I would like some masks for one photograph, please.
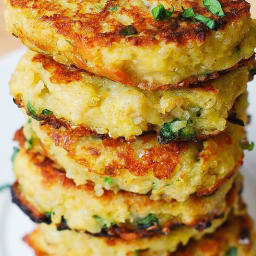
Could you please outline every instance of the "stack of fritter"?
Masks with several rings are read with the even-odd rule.
[[[247,82],[256,74],[254,51],[256,44],[256,26],[250,16],[250,6],[245,0],[193,0],[189,1],[161,0],[89,0],[5,0],[8,30],[23,41],[30,49],[21,60],[10,82],[11,92],[15,102],[28,116],[28,121],[14,136],[19,145],[14,154],[14,169],[17,179],[12,188],[13,201],[34,221],[42,224],[31,234],[25,237],[25,241],[34,249],[37,255],[56,256],[131,256],[199,255],[254,256],[256,251],[253,227],[241,198],[242,178],[238,171],[243,161],[243,149],[251,150],[254,146],[247,141],[244,127],[247,123]]]

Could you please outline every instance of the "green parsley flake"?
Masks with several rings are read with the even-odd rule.
[[[119,34],[123,36],[127,36],[134,35],[138,34],[138,32],[135,27],[131,26],[133,25],[129,25],[123,28],[119,31]]]
[[[28,101],[27,105],[27,109],[30,116],[35,119],[37,120],[38,118],[37,114],[35,110],[30,101]]]
[[[191,18],[201,22],[211,29],[214,30],[216,27],[216,21],[208,17],[198,14],[194,12],[193,8],[184,9],[183,7],[182,17],[187,18]]]
[[[93,215],[93,217],[97,222],[97,223],[101,225],[103,229],[105,229],[110,227],[114,224],[111,222],[110,222],[107,220],[97,215]]]
[[[226,256],[237,256],[238,255],[238,251],[236,247],[234,247],[230,248],[226,253]]]
[[[167,19],[168,18],[172,16],[170,15],[172,15],[174,11],[174,7],[173,6],[169,9],[171,10],[164,9],[166,8],[161,4],[156,7],[151,10],[153,17],[155,21]]]
[[[29,151],[32,150],[33,146],[33,139],[31,138],[26,140],[27,144],[27,148]]]
[[[199,21],[203,23],[208,27],[213,30],[215,29],[216,25],[216,21],[212,19],[199,14],[195,14],[195,17],[194,18]]]
[[[46,218],[50,219],[51,217],[51,216],[55,215],[55,212],[46,212],[45,214]]]
[[[44,109],[41,114],[45,116],[53,115],[53,112],[47,109]]]
[[[184,9],[182,6],[183,11],[181,15],[182,15],[183,18],[193,18],[195,15],[193,8]]]
[[[9,184],[2,184],[4,185],[0,185],[0,192],[5,190],[11,187],[11,185]]]
[[[224,16],[224,13],[220,3],[218,0],[203,0],[203,3],[204,5],[207,9],[209,11],[213,14],[217,16],[221,16],[220,17]]]
[[[253,151],[255,144],[254,142],[248,143],[250,142],[245,141],[247,142],[242,142],[241,145],[242,149],[250,151]]]
[[[193,124],[193,120],[191,118],[186,121],[175,118],[174,120],[170,122],[164,123],[160,130],[159,143],[162,144],[167,144],[172,141],[174,140],[178,140],[185,141],[191,139],[193,139],[196,135],[192,125]]]
[[[159,224],[158,220],[154,214],[150,214],[144,218],[137,221],[137,224],[138,228],[142,229],[146,229],[147,228],[155,225],[159,225]]]
[[[105,177],[104,182],[108,184],[108,185],[112,185],[113,181],[113,179],[109,177]]]
[[[13,153],[11,157],[11,160],[13,163],[16,157],[19,152],[19,148],[17,147],[13,147]]]

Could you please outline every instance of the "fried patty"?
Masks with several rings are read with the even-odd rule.
[[[39,153],[32,153],[21,148],[14,161],[14,171],[16,175],[17,181],[12,188],[13,201],[19,205],[34,221],[39,222],[53,223],[61,229],[69,229],[79,231],[86,231],[97,236],[120,237],[125,240],[131,240],[158,235],[167,235],[177,229],[185,226],[202,231],[208,228],[214,219],[222,218],[224,213],[233,205],[238,195],[241,191],[241,178],[239,174],[236,179],[234,177],[228,180],[214,193],[210,196],[197,197],[196,195],[191,196],[186,202],[179,202],[153,201],[146,195],[140,195],[122,191],[116,193],[104,190],[102,197],[96,196],[92,184],[76,186],[72,180],[66,178],[65,171],[45,156]]]
[[[25,143],[25,147],[31,151],[42,152],[50,157],[49,158],[58,163],[66,172],[67,177],[72,178],[77,185],[81,185],[91,181],[95,184],[95,190],[98,196],[103,193],[103,188],[116,191],[123,190],[143,194],[150,194],[151,199],[157,200],[161,198],[169,201],[173,199],[180,201],[186,200],[190,195],[195,193],[200,196],[212,194],[227,179],[236,173],[238,167],[242,164],[243,156],[242,142],[245,138],[244,128],[238,125],[229,124],[228,129],[215,137],[199,142],[172,142],[166,145],[159,145],[156,137],[154,133],[145,134],[136,138],[136,140],[127,142],[120,139],[101,138],[92,136],[84,136],[80,130],[67,130],[63,128],[55,129],[51,126],[46,124],[42,125],[37,121],[29,119],[24,128],[25,138],[21,129],[14,138],[19,141],[22,147]]]
[[[224,74],[217,79],[192,88],[173,89],[162,91],[144,91],[138,88],[126,86],[85,72],[74,68],[67,67],[54,61],[49,57],[29,51],[21,60],[10,83],[11,93],[18,105],[25,108],[26,112],[36,119],[44,120],[51,117],[63,121],[71,126],[82,126],[100,134],[106,134],[112,138],[123,137],[129,139],[150,130],[154,130],[163,137],[165,126],[179,120],[181,128],[189,127],[188,136],[177,136],[173,139],[187,140],[204,138],[218,133],[224,130],[227,124],[227,120],[231,110],[240,95],[246,92],[246,85],[255,67],[255,62],[254,58],[236,70]]]
[[[185,247],[180,247],[177,251],[170,254],[165,251],[159,251],[143,250],[131,252],[126,254],[122,250],[121,254],[116,254],[117,251],[111,250],[111,243],[109,244],[107,252],[112,253],[107,255],[142,256],[223,256],[232,255],[243,256],[255,256],[256,248],[256,237],[253,228],[253,223],[250,217],[246,214],[242,216],[230,216],[227,222],[214,233],[209,235],[207,235],[200,240],[191,242]],[[44,225],[40,225],[34,232],[24,238],[25,242],[34,249],[37,256],[89,256],[93,255],[100,256],[104,254],[106,246],[104,243],[103,252],[101,252],[101,246],[97,250],[96,246],[102,244],[99,242],[95,242],[95,246],[93,246],[94,239],[87,236],[80,235],[72,231],[58,232],[52,227]],[[87,242],[90,246],[90,248],[87,247]]]
[[[216,77],[217,73],[235,66],[238,62],[251,57],[256,43],[255,26],[250,17],[250,6],[245,0],[220,0],[221,8],[225,14],[220,16],[214,14],[206,8],[201,0],[184,1],[166,0],[159,1],[155,0],[115,1],[108,0],[82,1],[70,0],[66,2],[59,0],[5,0],[7,8],[5,16],[9,32],[20,38],[24,44],[33,50],[52,56],[56,61],[68,65],[75,65],[90,72],[127,85],[132,85],[149,90],[172,87],[181,87]],[[215,24],[211,29],[203,23],[190,18],[184,18],[183,9],[193,8],[194,13]],[[169,17],[157,17],[155,21],[151,12],[154,7],[161,8],[165,15],[167,10],[174,6],[174,13]],[[160,2],[163,6],[159,6]]]
[[[167,237],[157,238],[152,238],[140,239],[132,241],[126,241],[118,239],[95,238],[85,234],[72,231],[57,231],[55,227],[42,224],[31,234],[25,237],[25,241],[33,248],[38,256],[100,256],[104,255],[133,256],[191,256],[210,256],[214,255],[219,256],[235,255],[244,256],[255,256],[255,235],[253,231],[253,225],[251,219],[247,216],[235,216],[235,214],[230,216],[227,223],[211,235],[202,236],[206,234],[201,233],[195,237],[196,240],[201,239],[201,240],[189,243],[187,247],[180,248],[175,252],[176,246],[172,246],[179,240],[182,241],[180,245],[187,245],[189,233],[185,230],[181,231],[178,230],[174,231],[175,235],[172,239]],[[231,249],[238,254],[226,254]],[[218,223],[215,228],[219,227]]]
[[[174,230],[171,235],[163,236],[156,236],[148,238],[142,238],[128,241],[118,238],[114,239],[94,237],[84,233],[66,230],[64,231],[58,231],[54,225],[40,224],[39,228],[31,238],[27,237],[26,240],[35,245],[39,251],[41,250],[42,255],[47,255],[62,256],[68,255],[69,256],[75,256],[84,255],[93,256],[112,255],[125,256],[133,252],[140,250],[148,250],[149,253],[156,251],[164,251],[171,252],[175,251],[179,244],[187,244],[191,238],[199,239],[203,236],[209,233],[213,233],[216,229],[224,223],[227,217],[221,218],[223,219],[214,220],[211,227],[199,233],[197,230],[185,227]]]

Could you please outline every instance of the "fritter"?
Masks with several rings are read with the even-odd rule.
[[[169,201],[173,199],[180,201],[186,200],[190,195],[195,193],[200,196],[211,194],[229,178],[234,175],[242,163],[243,157],[243,151],[245,136],[244,128],[238,125],[230,124],[227,130],[213,138],[199,142],[172,142],[166,145],[159,145],[156,137],[154,133],[150,133],[140,136],[134,141],[127,142],[120,139],[101,138],[92,136],[84,136],[83,131],[77,130],[55,129],[49,125],[42,125],[37,121],[29,119],[24,128],[25,139],[21,129],[14,138],[19,141],[21,146],[25,145],[28,150],[38,152],[42,152],[65,169],[67,177],[72,178],[77,185],[81,185],[91,181],[95,184],[95,190],[98,196],[103,193],[103,188],[116,191],[123,190],[143,194],[150,194],[151,199],[158,200],[161,198]]]
[[[106,134],[112,138],[123,137],[129,139],[150,130],[155,130],[165,141],[174,140],[183,140],[200,139],[214,135],[224,130],[227,124],[227,120],[231,110],[240,95],[246,92],[246,85],[255,68],[255,59],[251,60],[238,69],[224,74],[219,78],[203,84],[203,86],[183,89],[172,89],[164,91],[144,91],[138,88],[126,86],[82,71],[59,64],[46,56],[29,51],[21,60],[10,83],[11,93],[18,105],[25,108],[27,113],[38,120],[60,120],[71,126],[82,126],[99,134]],[[174,127],[170,136],[166,135],[166,128]]]
[[[253,223],[250,217],[246,214],[242,216],[230,216],[227,222],[214,233],[209,235],[204,236],[201,240],[191,242],[185,247],[180,247],[177,251],[170,254],[165,251],[155,251],[144,249],[146,250],[139,250],[128,253],[127,254],[122,250],[121,254],[117,254],[115,250],[115,243],[107,245],[103,242],[103,251],[101,251],[101,247],[102,241],[95,241],[97,239],[70,231],[58,232],[51,226],[41,225],[32,233],[24,238],[25,242],[33,248],[37,256],[96,256],[100,256],[105,254],[105,248],[108,248],[107,252],[112,253],[105,255],[144,256],[214,256],[231,256],[235,255],[240,256],[255,256],[256,248],[256,237],[253,228]],[[122,249],[121,245],[117,244],[116,247],[120,246]]]
[[[188,243],[188,238],[190,235],[186,228],[182,231],[178,229],[173,232],[174,234],[171,240],[168,236],[139,239],[131,241],[127,241],[119,239],[96,238],[86,234],[72,231],[57,231],[54,225],[41,224],[32,234],[25,237],[25,241],[34,249],[37,254],[35,255],[60,256],[100,256],[105,255],[132,256],[136,255],[145,256],[165,256],[170,255],[174,256],[179,255],[193,256],[193,251],[197,256],[202,255],[206,256],[211,255],[225,255],[226,251],[234,247],[243,254],[234,254],[241,256],[254,256],[255,250],[255,237],[252,230],[252,225],[248,217],[231,217],[230,222],[227,226],[223,226],[219,231],[211,236],[206,236],[206,238],[202,238],[206,233],[198,233],[195,237],[196,240],[202,239],[201,241],[190,244],[187,248],[192,254],[185,254],[181,249],[176,252],[169,254],[171,252],[177,249],[177,241],[181,241],[180,245],[184,245]],[[210,254],[208,247],[200,247],[207,244],[203,243],[211,241],[217,243],[221,247],[211,248],[214,252],[218,252],[221,254]],[[240,239],[243,235],[239,233],[243,230],[249,232],[244,240]],[[215,231],[219,227],[222,220],[216,220],[216,224],[214,224]],[[205,250],[205,254],[199,254],[200,250]],[[243,244],[247,242],[249,244]]]
[[[241,192],[241,176],[239,175],[228,180],[214,193],[210,196],[200,197],[194,195],[184,202],[179,202],[153,201],[146,195],[135,194],[128,192],[120,191],[116,194],[105,190],[101,197],[96,196],[92,184],[76,186],[72,180],[66,178],[65,171],[49,159],[41,154],[29,152],[21,148],[14,160],[14,170],[18,181],[13,185],[12,189],[13,201],[30,216],[33,221],[38,222],[54,223],[60,229],[69,229],[77,231],[84,231],[99,236],[105,236],[110,238],[119,237],[125,240],[132,240],[144,237],[150,237],[158,235],[167,235],[175,230],[184,226],[201,231],[208,228],[214,219],[222,218],[227,210],[234,204],[238,194]]]
[[[230,256],[234,255],[241,256],[254,256],[256,252],[256,237],[255,232],[253,229],[253,221],[249,216],[245,214],[244,216],[231,216],[225,224],[214,233],[210,235],[206,236],[202,239],[196,242],[192,242],[186,247],[179,250],[175,253],[171,254],[170,256],[221,256]],[[147,254],[140,253],[142,254],[138,256],[147,256]]]
[[[68,65],[75,65],[88,71],[127,85],[132,85],[149,90],[172,87],[180,87],[210,79],[215,78],[219,71],[230,69],[243,60],[250,58],[253,54],[256,43],[255,25],[250,18],[250,6],[245,0],[220,0],[217,8],[200,0],[183,1],[169,0],[137,0],[133,1],[127,0],[99,0],[83,1],[71,0],[64,2],[60,0],[5,0],[7,8],[6,13],[6,21],[9,32],[20,38],[31,49],[53,57],[56,61]]]

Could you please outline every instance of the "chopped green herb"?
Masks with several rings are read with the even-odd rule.
[[[199,14],[195,14],[195,17],[194,18],[199,21],[200,21],[206,25],[208,27],[213,30],[214,28],[215,30],[216,25],[216,21],[212,19]]]
[[[31,138],[26,140],[27,144],[27,148],[29,151],[32,150],[33,146],[33,139]]]
[[[184,9],[183,7],[182,17],[187,18],[192,18],[203,23],[208,27],[213,30],[214,29],[216,28],[216,21],[208,17],[198,14],[194,12],[193,8]]]
[[[11,157],[11,160],[13,163],[19,151],[19,148],[17,147],[13,147],[13,153]]]
[[[246,142],[242,142],[241,145],[242,149],[250,151],[253,151],[255,144],[254,142],[249,143],[247,140]]]
[[[209,11],[213,14],[217,16],[222,16],[220,17],[224,16],[224,13],[221,5],[219,1],[217,0],[203,0],[203,3],[204,5],[207,9]]]
[[[109,177],[105,177],[104,182],[108,184],[109,185],[111,185],[113,183],[113,179]]]
[[[29,118],[27,122],[29,124],[31,124],[32,120]]]
[[[45,116],[48,116],[53,114],[53,112],[47,109],[44,109],[41,114]]]
[[[156,218],[154,214],[149,214],[148,216],[144,218],[137,221],[137,224],[138,228],[143,229],[145,229],[155,225],[159,225],[158,219]]]
[[[52,215],[55,215],[55,212],[47,212],[46,211],[45,216],[50,219]]]
[[[35,110],[30,101],[28,101],[27,106],[28,114],[33,118],[38,121],[41,121],[41,119],[37,114]]]
[[[114,224],[111,222],[110,222],[107,220],[97,215],[93,215],[93,217],[97,222],[97,223],[101,225],[103,229],[105,229],[110,227]]]
[[[161,4],[156,7],[152,9],[152,13],[154,20],[158,21],[159,20],[163,20],[168,18],[172,15],[174,11],[174,7],[172,6],[173,7],[169,10],[165,9],[165,7]]]
[[[191,118],[186,121],[183,121],[177,118],[176,118],[171,122],[164,123],[160,130],[159,143],[162,144],[166,144],[174,140],[178,140],[185,141],[189,139],[191,139],[195,137],[195,132],[192,125],[193,124],[193,120]]]
[[[72,42],[71,41],[66,39],[65,41],[70,45],[73,46]]]
[[[235,247],[230,248],[226,253],[226,256],[237,256],[238,254],[237,248]]]
[[[139,33],[138,32],[132,25],[129,25],[125,27],[120,30],[119,33],[120,35],[125,36],[135,35]]]
[[[32,105],[30,101],[28,101],[27,106],[27,108],[29,115],[33,117],[33,118],[36,117],[35,120],[37,118],[37,114]]]
[[[182,15],[181,13],[182,17],[187,18],[194,18],[195,14],[193,8],[190,8],[186,9],[182,8],[183,10]]]
[[[118,9],[118,5],[114,5],[114,6],[109,8],[110,11],[117,11]]]
[[[9,184],[2,184],[4,185],[0,185],[0,192],[11,187],[11,185]]]

